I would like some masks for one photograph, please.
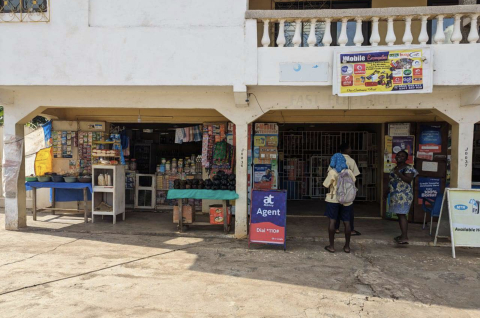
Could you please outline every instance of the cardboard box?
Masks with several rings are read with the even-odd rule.
[[[211,205],[209,206],[210,210],[210,224],[224,224],[223,207],[223,205]],[[229,206],[227,209],[227,223],[230,224],[231,220],[231,209]]]
[[[182,212],[183,220],[183,224],[190,224],[194,223],[195,219],[195,214],[192,208],[192,206],[188,205],[183,205],[183,214]],[[173,221],[173,223],[178,223],[179,219],[178,220],[179,214],[179,208],[178,206],[174,206]]]

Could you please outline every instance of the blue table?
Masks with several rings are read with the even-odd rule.
[[[26,190],[32,190],[32,198],[33,218],[36,222],[36,216],[37,212],[46,211],[51,211],[55,215],[55,211],[70,212],[76,213],[83,212],[84,218],[85,223],[88,223],[88,194],[93,192],[93,188],[91,183],[77,183],[55,182],[26,182]],[[74,189],[83,190],[84,210],[74,209],[69,209],[55,208],[55,189]],[[50,188],[52,191],[52,206],[48,208],[40,209],[36,209],[36,190],[39,188]]]

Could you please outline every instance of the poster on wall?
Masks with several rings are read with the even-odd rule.
[[[409,155],[407,162],[407,164],[412,165],[414,164],[414,152],[415,136],[394,136],[396,137],[389,136],[385,136],[384,162],[384,172],[389,173],[396,165],[396,154],[401,151],[406,151]]]
[[[422,124],[420,126],[419,149],[417,156],[420,158],[428,160],[433,160],[433,153],[442,153],[442,144],[441,125],[430,125]]]
[[[410,123],[390,123],[392,124],[388,124],[388,135],[393,137],[394,136],[409,136],[410,134]]]
[[[254,175],[253,173],[254,181],[254,189],[272,189],[272,185],[275,181],[275,177],[273,169],[271,164],[258,164],[254,165]]]
[[[365,50],[353,48],[335,50],[334,61],[334,78],[333,93],[342,96],[360,96],[377,94],[432,93],[432,55],[429,48],[410,48],[390,50]]]
[[[286,247],[286,206],[287,192],[284,190],[277,191],[267,190],[262,191],[254,190],[252,194],[252,207],[250,220],[249,243],[259,243],[284,245],[284,250]]]
[[[441,191],[441,179],[437,178],[436,178],[419,177],[418,188],[418,204],[423,204],[423,199],[427,198],[430,199],[434,200]]]

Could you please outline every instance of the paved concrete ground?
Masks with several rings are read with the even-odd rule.
[[[139,235],[177,235],[177,227],[172,221],[172,212],[153,213],[149,212],[127,212],[125,222],[117,217],[117,224],[112,225],[112,217],[106,217],[102,220],[98,215],[95,219],[95,223],[84,224],[81,215],[52,215],[48,213],[39,213],[36,222],[32,220],[31,213],[28,213],[28,221],[29,231],[41,231],[50,230],[83,233],[99,233]],[[292,215],[287,217],[287,236],[288,240],[319,241],[328,239],[327,229],[328,219],[320,215],[310,215],[304,216]],[[397,221],[383,220],[378,217],[355,217],[355,229],[361,232],[362,236],[354,238],[361,243],[369,243],[373,241],[386,244],[392,242],[392,238],[400,234]],[[183,234],[183,236],[206,237],[232,237],[232,235],[223,235],[223,226],[193,226]],[[433,241],[428,230],[422,230],[422,224],[410,224],[409,231],[412,244],[427,245]],[[197,220],[208,222],[208,216],[197,215]],[[235,233],[233,227],[231,233]],[[339,238],[343,237],[342,233]]]
[[[295,241],[289,242],[287,252],[275,247],[255,245],[249,251],[246,241],[228,238],[188,237],[148,235],[86,233],[38,228],[34,231],[27,230],[15,232],[0,230],[0,317],[278,317],[480,317],[480,249],[457,248],[457,259],[451,259],[451,248],[420,246],[398,247],[382,244],[353,242],[351,255],[340,252],[331,255],[323,250],[323,242]],[[0,225],[5,223],[0,213]]]

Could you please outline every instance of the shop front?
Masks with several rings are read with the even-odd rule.
[[[59,215],[66,213],[83,213],[86,223],[111,222],[115,224],[121,219],[129,223],[129,216],[144,213],[154,213],[163,220],[159,225],[173,231],[193,226],[208,227],[219,233],[231,231],[234,225],[236,191],[235,156],[235,125],[216,111],[196,112],[204,116],[181,116],[182,111],[175,111],[178,117],[162,118],[149,115],[149,110],[137,111],[138,117],[114,114],[102,108],[93,115],[80,115],[73,110],[67,118],[75,117],[81,120],[66,120],[54,119],[45,130],[45,147],[36,153],[35,160],[27,163],[27,190],[32,190],[36,194],[32,197],[35,220],[39,212],[47,212]],[[181,123],[182,118],[188,118],[187,122]],[[207,123],[206,118],[214,120]],[[46,157],[40,153],[47,153]]]
[[[290,235],[315,236],[315,233],[298,232],[299,223],[303,222],[302,227],[307,228],[306,223],[315,221],[321,226],[315,219],[324,217],[326,195],[330,190],[323,185],[333,154],[340,152],[341,144],[348,144],[351,149],[351,157],[356,163],[360,173],[356,179],[357,193],[354,204],[355,218],[361,221],[356,229],[362,233],[362,226],[376,223],[380,231],[390,229],[382,220],[396,220],[396,215],[389,210],[389,198],[384,196],[388,189],[390,171],[395,167],[395,154],[405,149],[410,155],[409,164],[420,172],[413,185],[414,199],[409,216],[409,222],[423,223],[425,215],[425,207],[432,205],[426,199],[434,201],[450,182],[450,170],[452,134],[451,126],[432,111],[399,111],[391,110],[388,114],[381,111],[322,111],[305,110],[287,111],[270,111],[252,125],[252,138],[251,148],[253,168],[250,172],[253,190],[273,189],[287,191],[287,227],[291,227]],[[265,127],[270,128],[265,133]]]

